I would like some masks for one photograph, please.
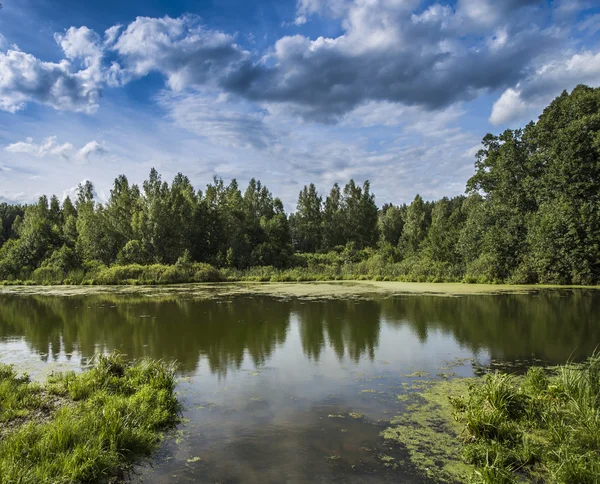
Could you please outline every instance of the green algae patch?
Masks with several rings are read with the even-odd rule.
[[[141,295],[149,297],[164,297],[183,296],[199,298],[228,297],[239,295],[262,295],[278,297],[291,297],[311,299],[337,298],[403,295],[425,295],[452,296],[495,294],[524,294],[545,289],[557,289],[578,288],[583,286],[506,285],[486,284],[441,283],[422,283],[367,281],[336,281],[334,282],[287,283],[269,282],[259,283],[255,282],[217,283],[189,283],[170,285],[152,285],[104,286],[100,285],[88,286],[4,286],[0,285],[0,294],[71,296],[98,294]],[[594,286],[585,286],[586,289],[594,289]]]
[[[31,382],[27,376],[18,376],[12,367],[0,364],[0,418],[2,431],[0,435],[0,482],[39,483],[95,482],[122,478],[124,471],[154,450],[160,440],[162,431],[174,425],[178,420],[180,406],[175,395],[175,368],[160,361],[143,360],[133,363],[126,362],[117,354],[97,358],[92,368],[81,374],[69,373],[50,376],[45,386]]]
[[[404,412],[390,420],[390,426],[381,434],[389,443],[393,442],[407,449],[412,464],[427,477],[437,482],[465,482],[473,472],[473,468],[463,462],[460,451],[460,436],[464,427],[453,418],[454,408],[451,403],[449,396],[459,396],[468,393],[469,387],[476,379],[457,378],[443,381],[428,382],[427,387],[421,392],[412,392],[399,395],[399,400],[405,405]]]

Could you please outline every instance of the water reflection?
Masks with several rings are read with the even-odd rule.
[[[309,360],[318,362],[326,349],[330,350],[341,360],[346,358],[354,362],[375,359],[384,327],[388,338],[403,328],[410,328],[411,341],[398,341],[398,352],[405,345],[426,345],[432,333],[440,332],[474,353],[486,350],[493,358],[509,360],[535,356],[546,361],[560,363],[571,357],[586,357],[600,342],[600,295],[593,291],[565,291],[551,290],[532,295],[467,296],[461,297],[410,296],[353,300],[285,300],[266,297],[235,297],[229,300],[222,299],[200,300],[177,297],[157,298],[138,296],[132,297],[99,295],[65,298],[60,297],[0,295],[0,350],[3,341],[23,339],[32,353],[55,359],[75,353],[87,359],[99,351],[119,350],[134,358],[145,356],[178,360],[184,373],[193,373],[201,360],[206,360],[212,373],[223,376],[231,369],[239,369],[248,357],[257,368],[266,365],[275,350],[285,344],[291,327],[297,325],[303,354]]]

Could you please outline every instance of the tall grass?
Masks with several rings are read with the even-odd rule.
[[[44,387],[32,383],[26,378],[18,378],[10,367],[0,366],[0,419],[9,425],[0,441],[0,482],[41,483],[63,483],[96,481],[110,478],[156,448],[162,430],[174,424],[178,420],[179,405],[175,396],[175,375],[173,367],[157,361],[143,360],[136,363],[127,363],[120,355],[99,356],[92,369],[80,375],[71,373],[52,376]],[[4,405],[9,402],[8,411]]]
[[[451,398],[458,419],[464,424],[464,437],[463,456],[466,461],[476,466],[475,482],[487,483],[532,481],[577,484],[600,483],[600,355],[594,355],[581,365],[572,363],[559,367],[551,372],[546,372],[539,368],[531,368],[523,379],[499,374],[487,375],[483,383],[472,385],[467,397]]]

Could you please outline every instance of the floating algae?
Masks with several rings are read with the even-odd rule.
[[[467,393],[469,386],[474,380],[470,379],[455,378],[441,381],[430,382],[423,392],[417,393],[413,392],[399,395],[399,400],[406,405],[403,413],[393,418],[390,422],[391,426],[382,432],[382,436],[389,442],[393,442],[405,447],[414,466],[426,476],[436,482],[466,482],[474,469],[461,461],[459,437],[463,427],[453,419],[453,408],[448,397],[452,395],[462,395]]]

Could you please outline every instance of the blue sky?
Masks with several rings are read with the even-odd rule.
[[[292,210],[302,185],[312,182],[325,194],[334,182],[370,180],[379,204],[409,202],[417,192],[429,199],[460,194],[473,170],[474,155],[484,134],[522,125],[534,118],[555,95],[580,83],[600,86],[600,10],[594,1],[458,0],[454,2],[406,0],[150,1],[5,0],[0,11],[0,201],[30,202],[43,193],[70,194],[81,180],[93,180],[100,200],[105,199],[116,176],[123,173],[139,184],[155,166],[169,182],[178,171],[187,174],[200,190],[216,176],[246,184],[251,177],[258,178]]]

